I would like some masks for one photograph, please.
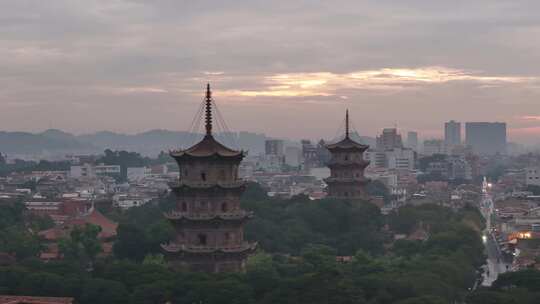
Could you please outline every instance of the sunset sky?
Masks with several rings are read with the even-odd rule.
[[[261,132],[274,137],[303,138],[333,137],[342,120],[345,110],[349,108],[355,128],[362,135],[374,136],[383,128],[397,125],[403,134],[410,130],[418,131],[422,138],[441,137],[444,121],[504,121],[508,123],[510,140],[525,143],[540,143],[540,0],[503,0],[447,1],[420,0],[326,1],[223,1],[53,0],[49,1],[3,0],[0,4],[0,131],[40,131],[54,127],[79,134],[103,130],[133,133],[153,129],[186,130],[202,99],[206,83],[212,83],[215,99],[231,129]]]

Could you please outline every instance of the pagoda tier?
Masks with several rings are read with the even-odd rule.
[[[369,161],[361,160],[341,161],[332,160],[326,164],[331,169],[335,168],[338,169],[348,167],[357,167],[363,169],[365,169],[370,163]]]
[[[350,139],[348,135],[344,138],[344,139],[336,143],[327,145],[326,148],[331,152],[341,152],[339,151],[348,152],[358,152],[362,153],[366,151],[369,147],[368,145],[363,145],[354,141],[354,140]]]
[[[245,181],[236,181],[229,181],[210,183],[198,181],[180,181],[169,183],[169,187],[174,190],[180,191],[185,190],[203,190],[205,191],[209,189],[226,189],[224,190],[233,189],[231,190],[237,189],[242,190],[246,185]]]
[[[365,185],[369,183],[370,181],[369,179],[365,178],[336,178],[330,177],[323,180],[328,184],[335,184],[339,183],[348,184],[352,184]]]
[[[245,242],[241,244],[237,245],[225,246],[200,246],[194,245],[178,244],[170,242],[171,243],[165,244],[160,245],[166,252],[173,253],[178,253],[205,254],[210,254],[221,253],[228,254],[247,253],[251,253],[255,251],[258,244]]]
[[[244,221],[253,217],[253,212],[249,212],[244,210],[238,210],[234,211],[215,213],[194,213],[186,212],[170,211],[164,215],[167,219],[171,220],[200,221]]]
[[[332,198],[347,199],[362,199],[366,197],[365,186],[369,183],[369,179],[365,178],[364,173],[365,168],[369,165],[369,161],[365,160],[363,154],[369,147],[369,146],[358,143],[350,138],[349,133],[349,116],[347,110],[346,115],[346,130],[344,139],[336,143],[325,145],[331,154],[331,158],[327,165],[330,169],[330,176],[324,180],[328,185],[328,197]]]
[[[206,127],[206,135],[201,141],[192,147],[185,150],[172,151],[171,156],[177,161],[179,168],[179,179],[169,185],[176,197],[176,208],[163,216],[172,223],[176,233],[174,238],[162,246],[171,267],[182,269],[186,267],[196,271],[216,272],[227,271],[243,271],[247,256],[255,250],[257,244],[245,242],[243,227],[244,223],[253,216],[252,212],[245,211],[240,208],[240,197],[245,189],[245,182],[238,178],[238,167],[245,154],[243,151],[236,151],[221,144],[212,136],[212,102],[210,89],[208,85],[206,96],[206,113],[205,117]]]
[[[184,161],[192,159],[219,159],[226,160],[239,161],[243,159],[245,155],[245,151],[237,151],[226,147],[217,141],[211,134],[207,134],[199,143],[188,149],[184,150],[175,150],[170,152],[171,157],[172,157],[178,162]]]

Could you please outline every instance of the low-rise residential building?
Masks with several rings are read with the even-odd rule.
[[[69,176],[70,178],[79,179],[88,179],[95,178],[101,176],[110,176],[117,177],[121,176],[121,167],[118,165],[97,165],[85,164],[83,165],[71,166]]]
[[[113,196],[113,207],[116,207],[125,210],[130,208],[137,207],[144,205],[152,201],[152,197],[146,197],[139,195],[122,194],[118,194]]]

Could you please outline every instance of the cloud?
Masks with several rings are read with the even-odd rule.
[[[419,131],[438,130],[443,120],[506,120],[515,124],[532,125],[538,120],[521,120],[516,118],[528,113],[536,113],[540,96],[540,68],[540,0],[499,1],[489,0],[467,1],[364,1],[344,0],[337,4],[331,1],[276,0],[272,2],[243,0],[221,1],[64,0],[40,1],[0,0],[0,121],[5,129],[41,129],[53,120],[62,128],[77,132],[106,128],[127,130],[140,130],[156,128],[181,128],[179,121],[190,121],[204,93],[204,85],[210,81],[224,112],[239,129],[266,132],[273,136],[319,137],[332,127],[319,123],[341,115],[344,106],[349,107],[359,120],[358,125],[365,134],[375,135],[381,128],[398,123]],[[292,130],[283,118],[306,126]],[[117,119],[125,116],[127,110],[131,119]],[[95,120],[96,115],[102,118],[98,125]],[[104,105],[108,115],[103,116]]]
[[[211,76],[219,76],[225,74],[225,72],[221,71],[207,71],[203,72],[204,75]]]
[[[521,116],[520,118],[523,120],[530,121],[540,121],[540,116]]]
[[[169,92],[165,89],[156,87],[123,87],[119,88],[115,88],[111,90],[113,93],[124,94],[128,94],[149,93],[167,93]]]
[[[258,90],[227,90],[222,93],[226,96],[257,97],[258,96],[279,97],[320,96],[332,96],[338,94],[340,90],[363,90],[384,91],[417,89],[421,87],[459,81],[464,82],[478,83],[481,87],[492,87],[511,84],[534,84],[540,80],[536,77],[486,75],[482,73],[435,66],[433,67],[411,68],[385,68],[374,70],[363,70],[346,73],[318,72],[304,73],[292,73],[276,74],[264,77],[262,81],[262,88]]]

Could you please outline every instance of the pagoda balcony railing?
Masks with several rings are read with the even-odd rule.
[[[219,252],[232,253],[239,252],[243,252],[249,250],[253,250],[257,247],[257,243],[242,242],[241,244],[229,245],[215,245],[217,246],[201,245],[177,244],[175,243],[161,244],[161,246],[165,251],[174,253],[179,252],[207,253]]]
[[[356,182],[361,183],[365,183],[371,181],[367,178],[363,177],[357,177],[359,178],[353,177],[329,177],[323,180],[328,183],[337,182],[354,183]]]
[[[336,165],[356,165],[365,166],[369,165],[369,161],[363,159],[361,160],[337,160],[333,159],[327,162],[328,167],[329,166]]]
[[[247,218],[251,218],[254,214],[252,211],[238,210],[227,212],[207,212],[203,213],[185,212],[181,212],[173,210],[164,214],[167,219],[177,219],[200,220],[210,220],[218,218],[225,220],[234,220]]]
[[[241,180],[226,182],[212,182],[208,181],[204,182],[200,181],[187,181],[181,180],[179,181],[171,182],[170,181],[169,186],[174,188],[179,187],[185,186],[193,188],[209,188],[217,186],[224,188],[235,188],[240,187],[246,184],[245,180]]]

